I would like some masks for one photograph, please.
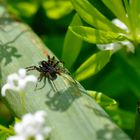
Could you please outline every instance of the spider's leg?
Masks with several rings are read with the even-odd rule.
[[[41,72],[40,75],[38,78],[35,88],[35,90],[37,90],[38,82],[40,82],[42,80],[43,76],[43,74]],[[39,89],[40,89],[40,88],[39,87]]]
[[[41,89],[45,87],[46,83],[46,77],[44,77],[43,84],[43,86],[37,89]],[[41,81],[43,79],[42,77]]]
[[[53,67],[56,67],[60,62],[61,61],[57,61],[57,62],[53,64]]]
[[[53,81],[48,78],[48,82],[49,82],[51,86],[55,93],[56,91],[57,93],[57,89]]]
[[[40,68],[36,66],[30,66],[25,68],[27,71],[36,70],[40,72]]]
[[[55,85],[51,79],[51,76],[49,72],[47,72],[48,81],[52,87],[55,93],[56,91],[57,93],[57,89]]]
[[[77,85],[77,81],[71,77],[70,74],[67,74],[63,72],[63,74],[60,75],[63,76],[64,78],[67,79],[68,81],[71,81],[72,83]],[[66,75],[68,75],[68,77]],[[68,77],[70,77],[68,78]],[[65,74],[66,74],[66,75]],[[70,79],[69,79],[70,78]]]
[[[40,73],[40,76],[38,78],[38,82],[42,81],[44,74],[42,73]]]
[[[50,65],[53,65],[55,59],[54,55],[50,60]]]
[[[60,75],[62,74],[60,73],[68,74],[66,75],[71,75],[71,74],[68,70],[63,67],[61,68],[56,68],[56,73]]]
[[[60,69],[56,69],[56,73],[59,75],[61,75],[61,73]]]
[[[50,55],[48,55],[48,62],[50,65],[51,60]]]

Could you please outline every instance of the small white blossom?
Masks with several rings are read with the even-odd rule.
[[[112,22],[114,24],[118,27],[128,32],[129,31],[127,26],[121,21],[118,19],[113,19]]]
[[[119,41],[121,42],[117,42],[106,44],[96,44],[99,49],[103,51],[104,50],[112,50],[114,52],[118,51],[120,49],[124,46],[128,47],[127,48],[127,51],[130,52],[134,53],[135,52],[135,48],[133,44],[129,41]],[[118,27],[126,31],[127,32],[129,32],[128,27],[122,22],[118,19],[113,19],[112,22],[114,24]]]
[[[19,68],[18,74],[16,73],[10,74],[7,78],[7,82],[2,88],[1,92],[2,96],[5,96],[6,94],[6,90],[20,91],[24,90],[28,82],[35,82],[35,83],[37,82],[37,78],[33,75],[26,75],[26,70],[22,68],[20,70]]]
[[[49,127],[45,127],[45,121],[46,113],[43,111],[39,111],[34,114],[27,114],[23,116],[21,122],[20,122],[16,124],[15,124],[14,128],[16,135],[14,136],[9,137],[8,140],[30,140],[32,138],[35,140],[45,140],[48,136],[51,131],[51,128]]]
[[[117,50],[121,49],[122,45],[120,43],[116,42],[108,44],[97,44],[97,46],[100,50],[104,51],[105,50],[112,50],[114,52],[118,51]]]

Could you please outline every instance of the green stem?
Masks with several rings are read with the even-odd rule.
[[[25,99],[24,101],[25,97],[25,92],[21,92],[20,94],[21,102],[22,114],[25,114]]]

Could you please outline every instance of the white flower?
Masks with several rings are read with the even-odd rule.
[[[18,74],[16,73],[10,74],[7,78],[7,82],[2,88],[1,92],[2,96],[5,96],[6,94],[6,90],[10,90],[8,89],[16,91],[20,91],[24,90],[27,84],[27,82],[35,82],[35,83],[37,82],[37,78],[33,75],[26,75],[26,70],[22,68],[20,70],[19,68]]]
[[[118,19],[113,19],[112,22],[114,24],[118,27],[128,32],[129,31],[127,26],[121,21]]]
[[[119,41],[121,42],[117,42],[106,44],[96,44],[99,49],[103,51],[104,50],[112,50],[114,52],[118,51],[120,49],[124,46],[128,47],[127,48],[127,51],[130,52],[134,53],[135,52],[135,48],[133,44],[129,41]],[[128,27],[122,22],[118,19],[114,19],[113,21],[112,19],[112,23],[116,25],[118,27],[126,31],[127,32],[129,32]]]
[[[27,114],[23,116],[21,122],[20,122],[16,124],[15,124],[14,128],[16,135],[14,136],[9,137],[8,140],[30,140],[32,138],[35,140],[45,140],[48,136],[51,130],[51,128],[49,127],[45,127],[45,119],[46,115],[44,111],[38,111],[34,114]]]

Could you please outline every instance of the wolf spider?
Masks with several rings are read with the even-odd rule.
[[[26,67],[27,71],[36,70],[39,72],[40,72],[40,76],[38,78],[38,82],[42,81],[43,77],[44,79],[44,85],[40,88],[43,88],[45,86],[46,82],[46,79],[47,77],[49,82],[56,80],[54,79],[57,79],[57,75],[61,75],[63,73],[69,75],[70,75],[70,73],[66,68],[65,69],[63,65],[60,65],[60,63],[63,64],[63,62],[56,60],[54,56],[51,58],[48,54],[48,59],[47,61],[43,60],[44,61],[39,62],[39,66],[32,66]],[[37,88],[37,85],[36,86]]]

